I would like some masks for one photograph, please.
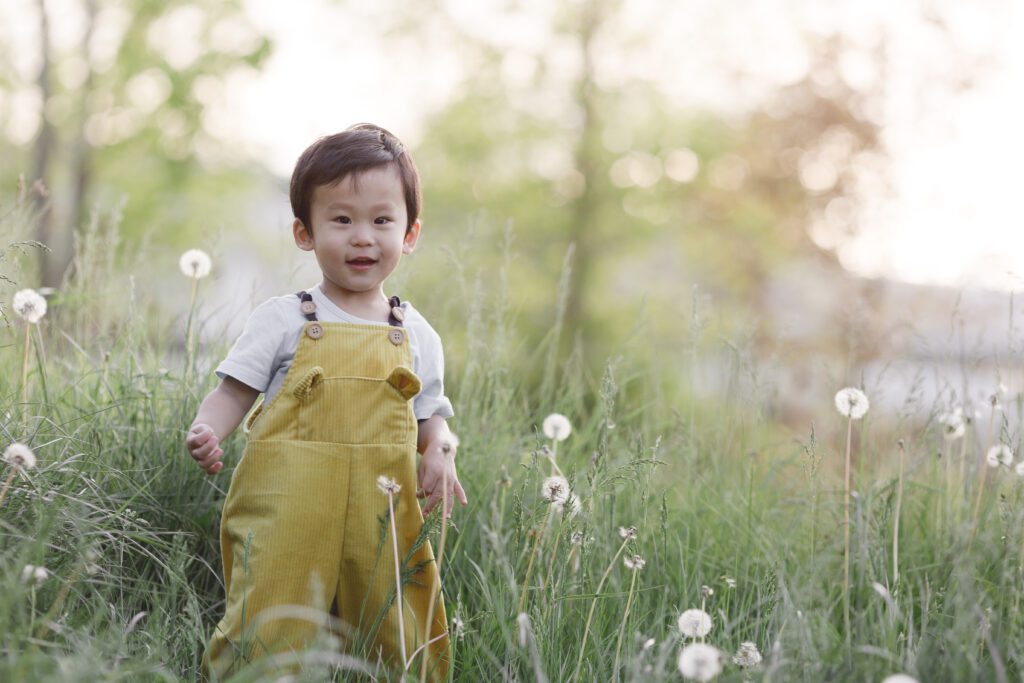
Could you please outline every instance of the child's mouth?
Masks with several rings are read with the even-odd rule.
[[[347,264],[351,267],[357,270],[366,270],[373,266],[376,262],[375,260],[367,259],[357,259],[353,260],[347,261]]]

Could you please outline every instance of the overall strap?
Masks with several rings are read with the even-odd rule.
[[[295,294],[301,300],[300,309],[308,321],[317,321],[316,311],[316,307],[311,295],[308,291],[303,290]],[[404,311],[401,307],[401,299],[396,295],[389,298],[389,304],[391,308],[389,315],[389,324],[396,327],[403,327]]]

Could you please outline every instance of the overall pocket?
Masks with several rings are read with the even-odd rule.
[[[416,441],[416,424],[410,400],[404,394],[409,393],[410,385],[403,382],[400,388],[384,379],[361,377],[319,377],[300,395],[298,428],[300,440],[348,444],[405,444]],[[412,375],[417,384],[419,379]]]

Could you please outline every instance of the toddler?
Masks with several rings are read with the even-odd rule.
[[[293,172],[290,189],[295,244],[314,253],[323,275],[320,284],[295,294],[272,298],[255,309],[225,360],[215,369],[222,382],[204,398],[186,438],[187,450],[210,476],[223,469],[221,443],[237,427],[262,391],[265,399],[246,421],[247,440],[242,458],[233,472],[222,515],[220,537],[227,608],[203,656],[202,675],[224,677],[255,657],[301,649],[323,623],[328,610],[339,618],[342,639],[366,645],[364,652],[401,667],[399,632],[404,629],[406,656],[428,641],[426,661],[434,681],[447,677],[446,615],[429,541],[412,550],[423,525],[423,516],[444,499],[442,481],[448,477],[447,517],[456,495],[464,506],[468,502],[456,475],[454,440],[445,421],[454,411],[443,390],[443,351],[439,336],[410,302],[384,295],[383,282],[418,242],[421,198],[418,173],[409,153],[398,139],[377,125],[361,124],[317,141],[302,153]],[[402,615],[396,601],[390,526],[382,525],[389,504],[376,483],[383,474],[401,486],[394,499],[398,552],[403,562]],[[427,624],[431,593],[437,596],[431,624]],[[426,498],[422,513],[416,498]]]

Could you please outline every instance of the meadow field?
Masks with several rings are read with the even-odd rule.
[[[777,423],[760,407],[761,380],[740,349],[733,350],[720,398],[698,397],[682,382],[702,360],[697,333],[679,341],[677,356],[652,363],[618,355],[596,376],[556,349],[575,332],[556,323],[542,345],[527,349],[517,340],[513,293],[495,285],[463,317],[434,321],[439,330],[465,326],[475,343],[447,359],[447,391],[455,406],[459,472],[470,505],[454,507],[441,564],[455,681],[884,681],[1022,681],[1024,562],[1024,478],[1017,469],[1021,397],[995,385],[984,403],[921,405],[912,395],[898,414],[843,402],[843,387],[857,387],[869,401],[879,378],[819,381],[820,413],[801,430]],[[199,402],[216,381],[212,370],[233,340],[200,339],[201,315],[173,318],[152,310],[143,288],[111,286],[101,248],[94,248],[66,289],[49,295],[45,316],[8,300],[0,378],[3,491],[0,495],[0,639],[0,681],[191,681],[225,602],[218,543],[221,506],[245,438],[237,433],[225,444],[225,470],[209,478],[186,453],[183,439]],[[360,673],[327,634],[297,659],[303,671],[284,674],[262,660],[231,681],[419,680],[419,670]],[[182,277],[181,296],[198,312],[208,281]],[[437,550],[442,522],[436,512],[428,517],[429,537]],[[526,383],[524,362],[543,380]],[[552,292],[552,308],[559,309],[565,292]],[[962,386],[967,377],[948,377],[949,386]]]

